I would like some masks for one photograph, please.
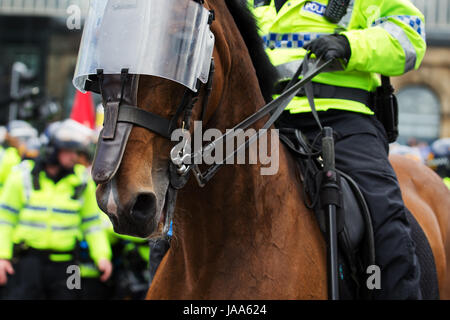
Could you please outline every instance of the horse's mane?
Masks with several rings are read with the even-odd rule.
[[[277,71],[271,63],[264,49],[263,41],[259,35],[256,23],[255,18],[247,6],[247,0],[225,0],[226,4],[242,36],[250,54],[257,76],[261,91],[266,101],[272,100],[272,96],[274,85],[277,79]]]

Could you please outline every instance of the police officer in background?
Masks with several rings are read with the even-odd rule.
[[[50,136],[48,144],[43,148],[42,153],[36,161],[26,160],[12,170],[7,180],[0,198],[0,286],[7,284],[5,299],[77,299],[77,292],[68,288],[68,267],[77,264],[76,250],[77,242],[84,237],[89,245],[90,252],[101,273],[101,280],[106,281],[112,273],[111,251],[106,234],[101,226],[100,211],[97,205],[95,195],[95,185],[85,167],[76,164],[80,147],[79,134],[63,122]]]
[[[17,149],[21,157],[23,158],[26,152],[26,148],[29,141],[33,139],[38,138],[38,131],[29,123],[25,121],[21,120],[13,120],[8,123],[7,128],[7,135],[6,140],[9,145]]]
[[[0,191],[4,184],[12,168],[16,165],[20,163],[22,159],[38,155],[35,146],[39,144],[35,141],[38,139],[38,131],[25,121],[19,120],[14,120],[9,122],[7,126],[0,129],[0,139],[2,143],[2,147],[0,149]]]
[[[39,147],[40,143],[36,141],[38,132],[28,122],[15,120],[8,123],[7,127],[0,127],[0,194],[3,189],[4,184],[13,167],[21,162],[22,158],[25,158],[37,155]],[[0,286],[0,300],[4,294],[4,287]]]
[[[403,202],[397,178],[388,160],[388,126],[390,119],[382,124],[377,118],[382,119],[381,112],[385,110],[384,106],[375,106],[371,98],[381,83],[378,73],[387,76],[398,76],[419,67],[426,50],[424,22],[423,14],[408,0],[318,0],[314,1],[292,0],[249,0],[249,6],[254,13],[270,59],[278,70],[281,80],[277,87],[279,94],[295,74],[306,54],[324,60],[337,59],[345,63],[345,71],[322,73],[313,79],[314,100],[322,125],[332,127],[335,133],[336,167],[351,176],[359,185],[367,201],[372,217],[375,239],[376,263],[381,269],[381,290],[375,290],[374,299],[421,299],[419,284],[420,271],[409,224],[406,217],[407,211]],[[278,127],[299,128],[311,142],[320,132],[311,112],[307,97],[301,92],[288,106],[278,121]]]
[[[13,167],[21,162],[21,158],[17,149],[9,145],[6,140],[7,134],[7,130],[4,126],[0,133],[2,137],[2,144],[0,147],[0,193],[3,188],[5,182],[12,168]]]

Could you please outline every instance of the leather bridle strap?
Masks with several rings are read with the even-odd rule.
[[[202,157],[205,152],[210,150],[220,143],[234,137],[237,130],[244,130],[248,128],[264,117],[270,114],[271,116],[261,129],[265,130],[269,129],[279,117],[286,107],[294,98],[300,89],[309,83],[316,76],[331,66],[334,60],[330,60],[321,64],[306,72],[302,79],[284,92],[276,99],[272,101],[247,118],[223,135],[200,150],[190,155],[191,160]],[[199,91],[196,94],[188,90],[191,94],[186,93],[173,118],[169,120],[134,106],[125,105],[121,105],[119,111],[117,121],[130,123],[145,128],[162,136],[170,140],[172,132],[176,127],[176,123],[183,112],[190,115]],[[207,183],[228,160],[257,140],[260,136],[261,130],[239,146],[220,163],[215,164],[210,167],[203,173],[199,170],[198,165],[189,165],[187,170],[183,174],[184,177],[192,168],[199,185],[202,187]]]
[[[165,138],[170,140],[172,133],[178,126],[177,122],[183,115],[184,129],[189,130],[192,111],[197,101],[197,98],[201,89],[200,81],[198,87],[197,93],[190,90],[186,90],[181,102],[174,115],[170,120],[145,110],[141,109],[136,106],[132,106],[124,104],[120,104],[116,122],[123,122],[133,124],[158,134]],[[211,59],[211,65],[208,80],[205,86],[205,95],[202,102],[201,119],[203,119],[206,113],[207,106],[212,89],[215,68],[214,59]]]
[[[270,118],[265,124],[262,129],[265,130],[269,129],[279,117],[287,106],[294,98],[299,90],[310,82],[315,77],[322,72],[323,72],[335,62],[335,60],[330,60],[306,72],[302,79],[282,93],[278,98],[272,101],[260,109],[255,113],[236,126],[231,130],[227,130],[227,133],[223,135],[211,143],[201,150],[192,155],[190,159],[194,159],[199,156],[198,152],[202,155],[206,150],[208,151],[224,141],[234,137],[236,130],[240,129],[245,130],[265,116],[271,114]],[[194,173],[199,185],[202,187],[212,178],[223,165],[227,163],[227,160],[232,158],[239,152],[244,149],[247,149],[249,145],[256,141],[259,138],[261,130],[239,146],[221,162],[210,167],[203,173],[201,173],[197,165],[190,166],[190,169],[193,169]]]
[[[154,114],[132,106],[126,105],[121,105],[119,111],[118,122],[124,122],[132,124],[147,129],[160,135],[170,140],[170,129],[172,121],[159,116]]]
[[[195,103],[195,99],[198,94],[187,89],[182,100],[173,118],[169,120],[153,113],[144,110],[137,107],[124,104],[121,104],[118,114],[117,122],[124,122],[139,126],[148,130],[156,133],[170,140],[172,132],[176,129],[178,121],[182,115],[183,112],[189,114]]]

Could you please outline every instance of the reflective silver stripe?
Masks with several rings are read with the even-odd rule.
[[[0,152],[0,163],[2,161],[5,154],[5,149],[1,149]]]
[[[383,17],[374,21],[371,26],[376,26],[384,23],[389,21],[390,19],[394,19],[405,24],[411,28],[421,36],[424,41],[426,41],[426,35],[425,24],[418,16],[402,15],[399,15],[395,16],[391,16]]]
[[[347,9],[347,12],[338,24],[338,26],[342,27],[342,28],[346,29],[349,27],[353,13],[354,3],[356,1],[352,0],[351,0]]]
[[[86,169],[85,171],[84,169],[81,179],[81,184],[86,186],[87,188],[88,182],[89,184],[89,179],[90,175],[89,171]],[[79,200],[83,198],[84,191],[83,190],[83,194],[80,195],[80,199]],[[86,190],[86,188],[84,189]]]
[[[296,60],[277,66],[276,67],[279,77],[279,81],[292,79],[292,78],[300,66],[303,60]]]
[[[14,224],[4,220],[0,220],[0,225],[5,225],[9,226],[14,227]]]
[[[77,226],[70,226],[66,227],[52,226],[52,230],[57,231],[63,231],[74,230],[80,228]]]
[[[28,205],[26,205],[25,208],[26,209],[34,211],[38,211],[45,212],[51,209],[54,213],[65,214],[76,214],[80,213],[78,211],[63,209],[53,208],[36,206]]]
[[[378,25],[384,29],[393,37],[399,42],[403,49],[405,54],[405,73],[415,68],[416,60],[417,58],[416,51],[413,45],[402,28],[393,22],[388,21]]]
[[[25,209],[27,209],[35,211],[46,211],[49,209],[46,207],[40,207],[27,205],[26,204]]]
[[[1,203],[0,208],[8,211],[14,214],[19,214],[19,210],[18,210],[7,205],[2,204]]]
[[[45,229],[48,227],[44,224],[34,223],[32,222],[20,221],[19,224],[25,226],[31,227],[34,228]]]
[[[79,213],[79,211],[70,210],[62,209],[53,208],[52,211],[55,213],[66,214],[70,214],[74,215]]]
[[[83,172],[82,177],[81,176],[82,183],[88,183],[89,175],[89,173],[87,169],[86,168]]]
[[[19,166],[19,167],[22,172],[23,183],[26,202],[29,202],[31,195],[32,188],[31,177],[31,168],[28,161],[23,161]]]
[[[84,231],[84,234],[88,234],[98,232],[103,230],[100,226],[97,226],[89,228]]]
[[[82,219],[82,223],[86,223],[98,220],[100,219],[99,215],[95,215],[97,216],[94,216],[87,218]]]
[[[20,221],[19,224],[22,225],[34,228],[45,229],[47,228],[47,225],[38,223],[24,221]],[[79,228],[76,226],[61,227],[57,226],[52,226],[51,229],[55,231],[62,231],[75,230]]]

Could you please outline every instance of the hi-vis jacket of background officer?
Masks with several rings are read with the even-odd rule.
[[[445,179],[444,177],[444,182],[446,186],[450,189],[450,177],[446,177]]]
[[[307,1],[303,0],[287,0],[277,14],[274,0],[249,0],[249,6],[254,13],[269,57],[278,70],[281,77],[289,80],[298,68],[307,51],[301,47],[322,36],[335,33],[344,35],[348,39],[351,49],[351,57],[345,71],[321,74],[314,79],[315,82],[336,86],[361,89],[372,92],[380,85],[379,73],[386,76],[397,76],[419,67],[426,51],[424,15],[407,0],[351,0],[347,13],[338,24],[331,23],[324,16],[328,0]],[[325,111],[331,108],[370,114],[374,113],[365,105],[356,101],[337,99],[315,99],[317,111]],[[296,97],[287,108],[292,113],[309,112],[310,108],[306,97]]]
[[[100,217],[101,213],[95,198],[95,185],[85,167],[77,164],[74,168],[74,173],[68,175],[55,183],[47,177],[45,172],[41,170],[39,177],[40,189],[36,191],[33,187],[31,172],[34,166],[34,161],[28,160],[14,167],[7,180],[0,198],[0,259],[11,259],[13,255],[13,243],[17,244],[22,243],[35,249],[67,252],[75,249],[77,241],[81,241],[84,236],[89,245],[92,258],[97,263],[102,259],[111,259],[111,249]],[[66,261],[71,259],[70,255],[51,255],[51,261]],[[86,187],[78,199],[74,199],[75,189],[86,182]]]
[[[14,166],[19,164],[21,162],[21,158],[19,154],[18,150],[12,147],[6,148],[0,147],[0,191],[1,191],[5,183],[7,178],[11,171]]]

